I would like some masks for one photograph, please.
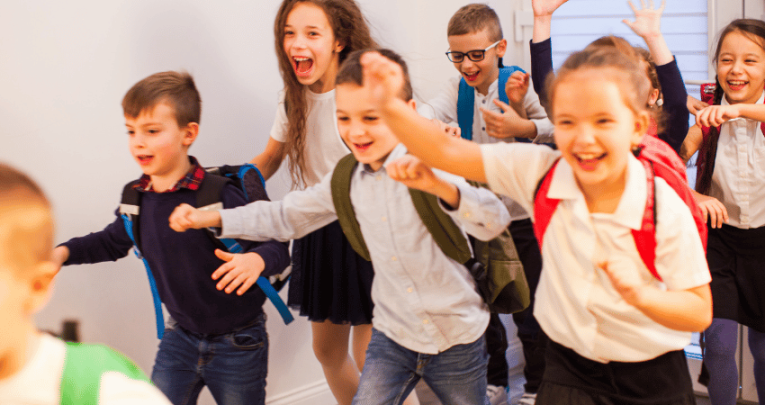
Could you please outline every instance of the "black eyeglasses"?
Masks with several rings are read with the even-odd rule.
[[[482,50],[471,50],[465,53],[461,52],[451,51],[447,51],[446,54],[449,60],[454,63],[461,63],[467,55],[468,60],[469,59],[474,62],[480,61],[484,59],[486,51],[487,51],[496,46],[501,42],[501,40],[494,43],[486,48]]]

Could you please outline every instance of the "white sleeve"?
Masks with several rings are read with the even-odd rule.
[[[485,174],[490,189],[496,192],[507,196],[521,205],[529,214],[533,216],[533,199],[539,181],[549,169],[555,160],[559,158],[560,153],[544,146],[520,143],[480,144]]]
[[[523,102],[524,104],[524,109],[527,114],[527,118],[535,124],[537,130],[537,134],[534,140],[535,143],[554,143],[553,132],[554,134],[554,126],[547,116],[547,112],[541,104],[537,95],[533,89],[533,86],[530,78],[530,85]]]
[[[299,238],[332,222],[337,219],[331,193],[331,183],[332,171],[317,184],[304,190],[291,191],[280,201],[256,201],[240,207],[220,211],[222,225],[219,237],[263,241],[272,239],[282,241]]]
[[[663,179],[656,178],[656,237],[657,241],[656,254],[656,268],[663,281],[669,290],[684,290],[710,283],[711,279],[706,257],[696,224],[687,206]]]
[[[284,143],[288,140],[286,138],[288,121],[286,111],[285,103],[284,99],[285,95],[284,91],[281,91],[279,95],[279,102],[277,106],[275,118],[270,132],[270,137],[277,141]]]
[[[114,372],[105,372],[101,378],[99,392],[99,405],[132,405],[136,404],[147,405],[171,405],[169,401],[160,390],[150,383],[143,381],[130,379],[122,373]]]
[[[499,236],[509,225],[512,220],[504,202],[491,191],[485,188],[473,187],[463,179],[458,177],[456,179],[444,178],[459,188],[460,198],[459,206],[453,210],[445,209],[443,203],[439,200],[442,209],[469,234],[480,240],[487,241]]]
[[[425,117],[429,119],[437,119],[447,124],[457,123],[457,105],[460,77],[452,77],[447,82],[445,86],[435,97],[431,99],[425,104],[418,108],[418,112]]]

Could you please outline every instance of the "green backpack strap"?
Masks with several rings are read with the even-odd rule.
[[[131,379],[149,382],[148,378],[133,362],[123,355],[103,345],[97,345],[74,343],[68,342],[66,348],[66,353],[60,391],[61,405],[98,405],[101,378],[104,373],[112,371],[120,373]]]
[[[371,257],[364,239],[350,199],[350,192],[351,178],[354,170],[358,162],[352,154],[348,154],[340,160],[333,171],[331,182],[331,191],[334,204],[339,223],[346,237],[353,248],[361,257],[368,261],[371,261]]]
[[[454,222],[450,216],[443,211],[439,205],[437,197],[419,190],[409,188],[409,191],[412,201],[419,216],[441,250],[449,257],[462,264],[466,264],[472,257],[468,242],[459,226]]]

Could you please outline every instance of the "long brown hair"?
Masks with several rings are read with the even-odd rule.
[[[708,194],[711,186],[720,132],[718,127],[710,127],[708,135],[703,138],[699,150],[699,155],[697,161],[697,175],[695,188],[697,192],[704,194]],[[753,40],[765,49],[765,22],[754,19],[738,19],[733,21],[727,26],[723,30],[720,34],[713,60],[714,64],[717,65],[723,41],[728,34],[735,32],[739,32]],[[717,77],[715,77],[716,85],[714,94],[713,105],[720,105],[724,92]]]
[[[370,31],[366,20],[357,4],[354,0],[283,0],[277,14],[274,26],[275,47],[281,75],[284,82],[285,100],[285,107],[288,119],[285,154],[289,159],[289,170],[291,175],[293,186],[305,185],[304,175],[306,168],[304,153],[306,144],[307,106],[305,87],[298,80],[293,68],[292,63],[284,49],[284,33],[287,17],[297,3],[303,2],[315,4],[323,10],[330,24],[335,39],[344,46],[339,55],[339,65],[343,62],[348,55],[355,50],[376,47],[376,43],[371,37]]]

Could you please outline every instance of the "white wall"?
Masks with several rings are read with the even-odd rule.
[[[184,69],[193,74],[204,101],[200,136],[190,151],[205,165],[246,162],[265,147],[272,122],[281,81],[275,59],[272,30],[278,0],[226,0],[213,2],[202,0],[103,0],[38,1],[4,0],[0,16],[0,159],[23,169],[39,181],[55,204],[58,242],[102,228],[112,220],[123,184],[141,174],[128,153],[120,100],[130,86],[147,75],[163,70]],[[150,372],[157,345],[150,294],[141,262],[131,255],[120,262],[64,268],[49,306],[37,317],[41,328],[59,330],[62,319],[80,319],[82,340],[108,343],[134,359],[145,371]],[[410,63],[418,96],[425,98],[435,95],[440,83],[455,73],[443,53],[447,50],[446,25],[449,18],[466,1],[450,0],[361,0],[360,4],[381,44],[401,51]],[[267,395],[271,402],[296,403],[295,391],[326,391],[321,370],[311,351],[309,326],[303,317],[285,328],[276,312],[266,303],[271,344]],[[284,171],[268,183],[272,199],[279,199],[289,187]],[[505,35],[512,39],[511,8],[517,2],[492,2],[505,20]]]

